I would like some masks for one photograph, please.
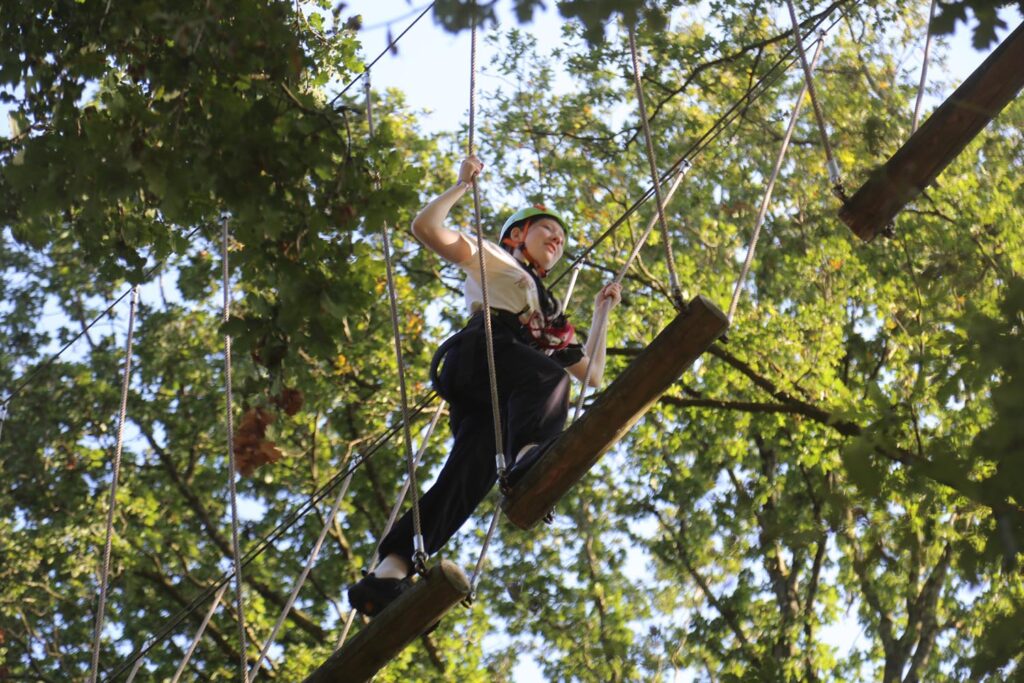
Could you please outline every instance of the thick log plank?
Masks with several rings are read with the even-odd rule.
[[[328,659],[306,679],[304,683],[358,683],[369,680],[408,645],[444,616],[447,612],[469,594],[470,586],[468,578],[458,566],[445,559],[430,569],[425,577],[419,580]]]
[[[653,340],[594,402],[590,409],[566,430],[511,490],[501,504],[506,515],[519,528],[528,529],[544,517],[564,495],[647,411],[650,407],[712,343],[726,331],[729,320],[716,306],[699,295],[690,303],[688,311],[678,316]]]
[[[862,240],[868,241],[885,228],[903,207],[925,189],[986,125],[1014,98],[1024,85],[1024,24],[1022,22],[929,118],[883,166],[875,170],[864,184],[840,209],[839,216]]]

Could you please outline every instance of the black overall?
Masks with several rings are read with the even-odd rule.
[[[476,313],[463,330],[443,344],[435,356],[431,374],[438,392],[450,405],[450,426],[454,441],[451,452],[435,483],[420,499],[421,521],[426,552],[433,555],[466,521],[496,482],[495,442],[486,352],[483,313]],[[550,356],[533,347],[530,336],[515,314],[496,310],[491,313],[500,415],[506,460],[509,464],[525,445],[548,441],[562,432],[568,412],[570,380],[565,368],[583,357],[579,345],[575,344]],[[412,513],[408,511],[382,541],[379,553],[381,559],[393,553],[411,560],[414,553]],[[443,359],[440,374],[435,370]]]

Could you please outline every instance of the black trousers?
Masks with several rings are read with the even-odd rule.
[[[491,397],[482,318],[478,313],[450,345],[436,383],[438,392],[449,403],[451,432],[454,440],[451,452],[434,485],[420,497],[421,525],[427,554],[436,553],[465,522],[495,484],[497,476]],[[569,376],[562,366],[525,342],[517,322],[511,324],[505,315],[492,320],[500,413],[506,460],[510,464],[521,448],[530,443],[541,443],[558,435],[563,430],[568,411],[570,384]],[[409,510],[381,542],[380,559],[393,553],[411,560],[414,553],[412,511]]]

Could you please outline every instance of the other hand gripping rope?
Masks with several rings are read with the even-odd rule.
[[[105,534],[105,539],[100,578],[100,593],[95,625],[90,675],[89,679],[90,683],[97,683],[100,651],[108,589],[111,559],[113,530],[119,474],[122,456],[129,386],[130,382],[134,326],[139,293],[138,284],[131,288],[131,294],[121,393],[121,399],[111,480]]]
[[[684,163],[677,168],[675,177],[667,194],[659,203],[660,211],[652,216],[645,230],[635,244],[626,261],[617,273],[614,282],[620,284],[651,233],[660,215],[671,200],[691,166],[684,159]],[[578,420],[581,414],[593,363],[593,355],[589,355],[587,367],[583,376],[584,378],[574,411],[573,421]],[[609,312],[604,301],[602,305],[605,307],[599,319],[599,329],[591,330],[591,337],[600,339],[607,326]]]
[[[243,593],[239,543],[239,526],[236,481],[236,461],[233,446],[233,395],[232,390],[231,335],[226,334],[224,339],[225,357],[224,361],[225,375],[227,444],[229,465],[229,491],[231,512],[232,558],[234,570],[235,598],[240,640],[240,672],[243,683],[249,683],[247,664],[247,643],[245,626]],[[223,306],[222,322],[227,323],[230,315],[230,290],[228,242],[228,217],[222,218],[222,272]]]

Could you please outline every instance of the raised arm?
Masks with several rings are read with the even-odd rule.
[[[462,161],[457,184],[432,200],[422,209],[412,222],[412,232],[423,244],[443,258],[455,264],[463,262],[472,256],[471,248],[462,238],[458,232],[446,227],[444,223],[453,207],[475,180],[484,166],[477,157],[472,156]]]

